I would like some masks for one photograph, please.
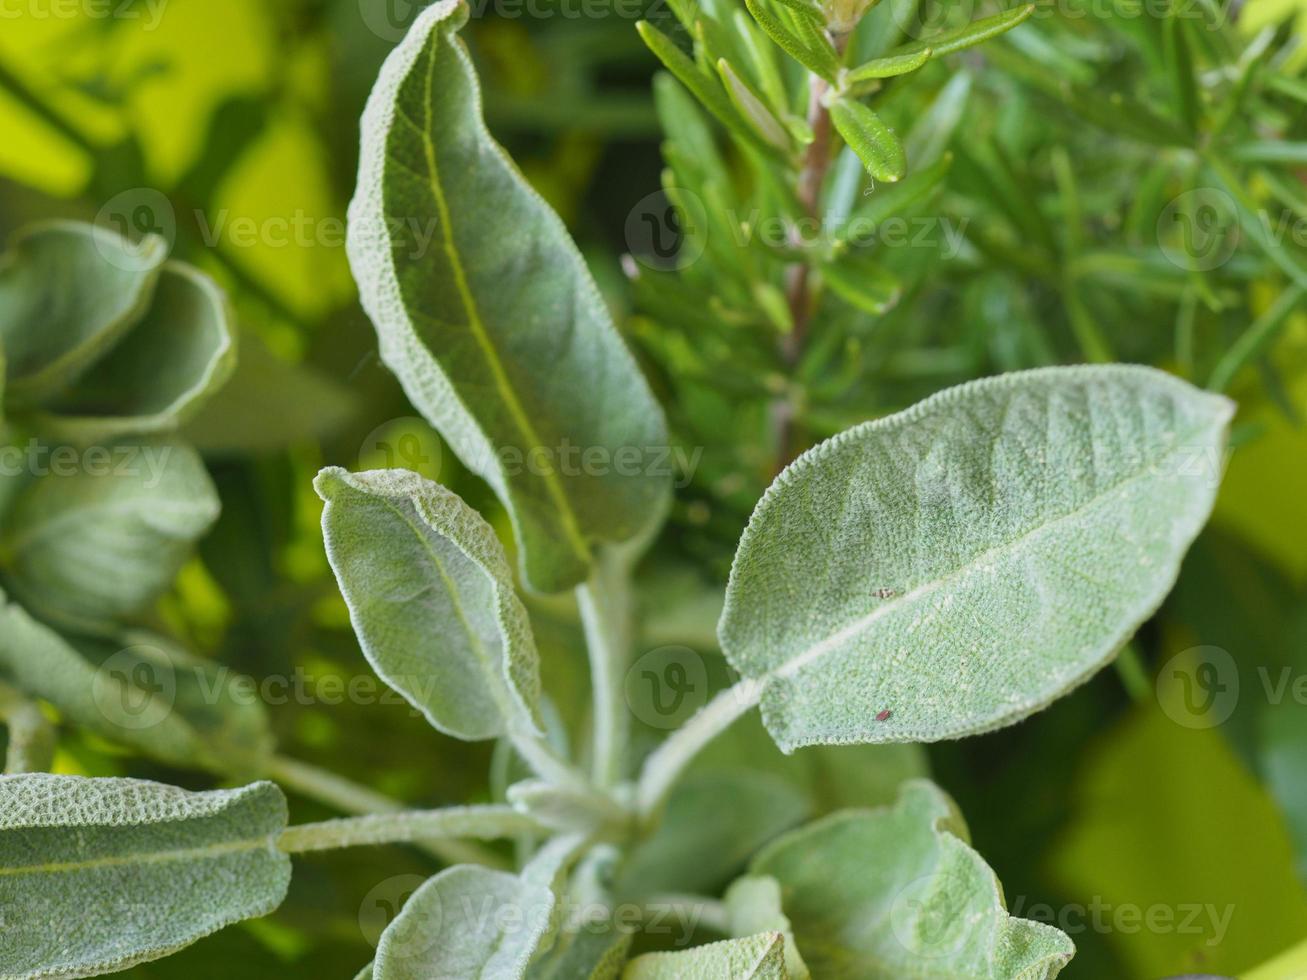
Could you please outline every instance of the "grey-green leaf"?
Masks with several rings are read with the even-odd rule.
[[[931,741],[975,734],[1013,723],[1038,710],[1098,671],[1156,608],[1174,582],[1184,552],[1209,515],[1219,480],[1233,404],[1148,367],[1115,366],[1040,369],[976,381],[941,393],[902,413],[855,427],[803,455],[776,480],[755,511],[736,555],[719,632],[722,649],[738,671],[760,683],[764,722],[783,751],[814,743]]]
[[[780,883],[786,917],[792,923],[797,944],[815,977],[837,976],[851,980],[903,980],[907,978],[962,980],[1052,980],[1075,954],[1071,940],[1054,927],[1008,916],[1000,884],[981,857],[968,846],[966,828],[948,797],[928,781],[907,783],[893,808],[842,811],[784,836],[762,852],[753,863],[753,874],[771,876]]]
[[[35,415],[35,424],[48,438],[65,438],[80,444],[127,434],[144,434],[174,430],[194,415],[207,398],[227,381],[235,365],[236,350],[231,316],[226,297],[213,281],[189,265],[170,261],[162,269],[149,309],[112,351],[95,363],[71,388]]]
[[[790,980],[785,966],[784,939],[781,934],[772,932],[741,939],[728,940],[675,952],[651,953],[638,957],[628,965],[622,975],[623,980],[759,980]]]
[[[126,744],[168,764],[245,777],[260,773],[273,745],[266,713],[251,680],[185,653],[164,639],[134,631],[116,639],[67,639],[31,617],[20,605],[5,602],[0,594],[0,677],[28,694],[53,703],[66,718],[113,741]]]
[[[5,397],[13,403],[28,404],[58,393],[117,341],[147,309],[167,250],[164,240],[148,235],[138,246],[104,228],[73,222],[50,222],[29,227],[13,241],[11,249],[0,258],[0,345],[7,355]]]
[[[557,887],[564,870],[579,847],[579,837],[557,837],[541,848],[519,875],[468,865],[456,865],[427,880],[411,897],[381,937],[374,966],[375,980],[429,980],[434,977],[476,977],[482,980],[520,980],[533,956],[548,943],[556,926]]]
[[[513,587],[511,568],[490,526],[454,493],[407,470],[386,470],[355,474],[331,467],[321,472],[314,485],[326,504],[322,522],[327,551],[365,655],[378,674],[422,712],[438,730],[470,741],[539,731],[536,713],[540,689],[538,656],[526,612]]]
[[[229,924],[273,911],[284,898],[290,876],[290,861],[275,844],[286,823],[286,803],[279,788],[266,781],[231,790],[196,793],[148,781],[34,774],[0,777],[0,904],[6,917],[0,935],[0,970],[6,978],[85,977],[119,970],[165,956]]]
[[[518,537],[525,581],[541,591],[559,591],[586,579],[596,543],[630,541],[661,520],[671,478],[653,450],[668,443],[664,417],[562,222],[523,178],[485,128],[472,60],[456,32],[468,8],[457,0],[441,0],[420,14],[407,37],[387,59],[362,120],[362,156],[357,193],[349,209],[348,253],[364,307],[378,330],[382,358],[398,376],[412,402],[438,428],[462,461],[491,484],[508,508]]]
[[[866,105],[854,99],[839,99],[830,108],[831,118],[837,130],[862,161],[868,172],[875,179],[890,182],[900,180],[906,171],[906,158],[901,142],[891,129]]]
[[[199,456],[187,445],[174,441],[151,440],[95,446],[78,453],[68,446],[56,446],[40,457],[47,470],[20,493],[0,535],[0,562],[16,595],[43,615],[72,625],[101,624],[140,612],[168,586],[189,555],[194,542],[207,531],[218,516],[220,501]]]
[[[724,897],[729,929],[732,935],[739,937],[751,936],[762,932],[781,933],[784,938],[784,956],[789,980],[808,980],[811,974],[795,943],[792,925],[783,910],[780,884],[774,878],[764,875],[748,875],[740,878],[729,888]]]

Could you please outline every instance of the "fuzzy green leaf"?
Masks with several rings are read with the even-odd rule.
[[[327,551],[365,655],[380,677],[422,711],[435,728],[468,741],[537,731],[536,708],[540,688],[537,653],[525,608],[516,594],[504,550],[489,525],[454,493],[407,470],[386,470],[355,474],[333,467],[320,472],[314,486],[326,503],[322,523]]]
[[[789,980],[808,980],[810,972],[795,943],[792,926],[783,911],[781,889],[776,879],[763,875],[743,876],[731,885],[724,897],[729,928],[732,935],[739,937],[751,936],[761,932],[781,933],[784,938],[784,955]]]
[[[167,249],[163,239],[148,235],[138,246],[103,228],[74,222],[51,222],[29,227],[15,239],[10,250],[0,257],[0,343],[7,355],[6,399],[24,405],[56,394],[116,343],[148,307]]]
[[[837,130],[862,161],[868,172],[875,179],[890,182],[900,180],[906,171],[906,159],[902,144],[894,133],[873,110],[857,100],[839,99],[830,108],[831,118]]]
[[[745,980],[790,980],[785,964],[784,938],[780,933],[768,932],[742,939],[727,940],[676,952],[646,954],[635,959],[626,968],[622,975],[623,980]]]
[[[272,912],[284,898],[290,876],[290,860],[275,844],[286,823],[286,801],[277,787],[264,781],[237,789],[195,793],[148,781],[34,774],[0,777],[0,902],[5,918],[0,934],[0,969],[7,978],[84,977],[112,972],[167,955],[231,923]]]
[[[968,846],[966,828],[948,797],[928,781],[907,783],[893,808],[842,811],[784,836],[759,854],[752,872],[777,879],[798,945],[815,977],[838,976],[852,980],[898,980],[910,976],[950,978],[956,980],[1052,980],[1075,954],[1071,940],[1054,927],[1008,916],[1000,884],[981,857]]]
[[[190,266],[175,262],[164,265],[148,310],[111,352],[80,377],[74,387],[35,415],[35,425],[50,438],[65,438],[81,444],[127,434],[142,434],[174,430],[194,415],[208,397],[227,381],[235,365],[236,347],[227,299],[212,280]]]
[[[41,456],[46,472],[31,482],[16,499],[0,536],[0,563],[15,594],[43,615],[69,625],[104,624],[142,611],[168,586],[190,553],[193,543],[207,531],[219,514],[219,503],[212,481],[195,451],[177,441],[151,440],[94,447],[61,462],[62,445]]]
[[[532,957],[547,944],[556,925],[558,881],[578,848],[579,837],[557,837],[540,849],[519,875],[468,865],[453,866],[428,880],[411,897],[381,937],[374,966],[375,980],[429,980],[434,977],[477,977],[486,980],[515,980],[522,977]]]
[[[1011,724],[1038,710],[1100,669],[1156,608],[1175,580],[1181,556],[1211,513],[1233,404],[1150,368],[1118,366],[1041,369],[977,381],[941,393],[905,412],[855,427],[803,455],[769,488],[745,531],[732,571],[719,633],[724,653],[737,669],[760,686],[764,722],[783,751],[814,743],[925,741],[962,737]]]
[[[668,444],[663,414],[618,332],[584,262],[557,215],[526,182],[485,127],[473,63],[457,32],[468,12],[460,0],[442,0],[424,11],[383,67],[362,120],[362,154],[357,192],[349,208],[348,254],[363,304],[379,334],[382,359],[395,371],[411,401],[438,428],[464,464],[488,481],[507,506],[519,540],[524,576],[533,589],[559,592],[587,578],[595,544],[635,539],[662,518],[671,476],[650,463],[650,449]]]

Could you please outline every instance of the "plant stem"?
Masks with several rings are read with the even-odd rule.
[[[629,722],[622,692],[630,645],[631,598],[628,567],[617,555],[601,555],[592,578],[577,588],[577,599],[587,646],[593,695],[593,780],[601,787],[611,786],[621,779]]]
[[[512,733],[509,738],[515,750],[538,777],[556,785],[588,790],[590,784],[582,774],[558,754],[545,739],[533,733],[527,734]]]
[[[637,813],[641,820],[647,820],[656,815],[671,788],[684,770],[703,748],[735,721],[759,702],[765,683],[762,679],[745,678],[731,688],[720,693],[663,742],[647,759],[641,774],[636,796]]]
[[[1129,643],[1120,652],[1114,662],[1114,666],[1127,692],[1135,702],[1140,702],[1148,699],[1151,687],[1147,670],[1134,643]]]
[[[1243,367],[1265,351],[1285,325],[1307,292],[1301,284],[1294,284],[1286,289],[1247,329],[1226,352],[1213,370],[1206,388],[1215,392],[1225,392]]]
[[[643,902],[646,913],[658,913],[675,912],[674,919],[684,923],[690,923],[695,926],[701,925],[724,935],[730,935],[730,920],[726,905],[718,899],[700,895],[672,893],[652,895]],[[664,913],[663,920],[667,919]]]
[[[269,778],[306,797],[350,814],[389,814],[402,812],[405,808],[398,801],[325,770],[304,762],[282,756],[273,756],[267,768]],[[509,862],[492,851],[468,842],[435,839],[414,841],[415,845],[447,864],[472,863],[498,868],[509,868]]]
[[[507,806],[471,806],[434,810],[418,810],[351,817],[288,827],[277,841],[280,850],[291,854],[353,846],[430,841],[443,837],[474,837],[492,839],[527,833],[543,833],[546,829],[533,819]]]
[[[806,217],[819,218],[821,193],[832,158],[832,120],[823,100],[830,87],[826,80],[815,74],[810,74],[807,122],[813,133],[813,139],[807,148],[798,177],[796,196]],[[781,355],[787,367],[792,370],[801,358],[814,311],[811,286],[811,263],[804,261],[791,265],[786,272],[787,284],[786,295],[792,330],[781,339]],[[795,454],[795,408],[792,394],[786,391],[773,402],[771,413],[777,451],[777,473],[791,462]],[[832,38],[837,52],[842,56],[848,35],[837,35]]]

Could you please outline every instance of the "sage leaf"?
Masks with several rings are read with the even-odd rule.
[[[114,348],[81,377],[71,389],[35,414],[34,424],[48,438],[64,438],[83,444],[128,434],[144,434],[174,430],[190,418],[211,394],[227,381],[235,365],[235,341],[226,297],[211,279],[189,266],[171,261],[163,267],[148,311]]]
[[[587,577],[596,543],[635,539],[661,520],[671,481],[651,449],[668,444],[664,417],[562,222],[523,178],[485,128],[473,62],[456,32],[468,15],[460,0],[442,0],[425,10],[386,62],[363,115],[359,185],[349,210],[348,254],[364,306],[378,331],[382,359],[398,376],[407,394],[470,469],[487,480],[507,506],[519,541],[524,579],[536,590],[566,590]]]
[[[290,876],[290,861],[274,843],[286,823],[286,802],[279,788],[265,781],[236,789],[197,793],[142,780],[32,774],[0,777],[0,904],[5,910],[5,927],[0,932],[0,958],[6,978],[85,977],[119,970],[165,956],[231,923],[272,912],[284,898]]]
[[[930,58],[939,58],[978,44],[1007,32],[1029,18],[1035,10],[1034,4],[1025,4],[988,17],[979,19],[957,30],[897,49],[890,55],[900,57],[928,50]]]
[[[159,236],[147,236],[137,245],[105,229],[77,222],[47,222],[24,229],[0,260],[0,344],[6,353],[6,399],[24,405],[54,395],[84,371],[131,327],[148,307],[168,247]]]
[[[382,935],[374,964],[375,980],[428,980],[433,977],[476,977],[487,980],[519,980],[534,955],[548,944],[556,927],[557,886],[581,839],[573,836],[556,837],[540,849],[519,875],[468,865],[457,865],[434,876],[416,890]]]
[[[566,932],[544,958],[532,963],[526,975],[529,980],[617,980],[627,959],[627,954],[634,936],[628,931],[613,932],[605,929],[592,931],[588,926]]]
[[[487,522],[450,491],[407,470],[386,470],[352,474],[336,467],[321,471],[314,484],[326,505],[321,519],[328,555],[365,655],[379,676],[408,700],[439,730],[467,741],[538,732],[537,706],[540,690],[538,656],[525,609],[516,594],[504,550]]]
[[[874,179],[889,182],[900,180],[906,171],[906,159],[902,145],[898,138],[873,110],[857,100],[840,98],[830,108],[831,119],[838,131],[859,158]]]
[[[782,910],[781,888],[776,879],[764,875],[740,877],[726,892],[724,899],[731,934],[738,937],[747,937],[761,932],[780,933],[784,938],[784,959],[789,980],[808,980],[810,973],[795,943],[791,923]]]
[[[720,980],[728,977],[732,980],[790,980],[785,965],[784,940],[782,934],[770,932],[742,939],[727,940],[676,952],[652,953],[637,957],[626,968],[622,975],[623,980]]]
[[[162,638],[134,630],[115,639],[66,638],[31,617],[19,604],[5,602],[0,594],[0,677],[28,695],[48,701],[70,720],[113,741],[130,746],[165,763],[246,778],[261,772],[273,746],[264,704],[256,698],[253,682],[210,662],[193,657]]]
[[[933,784],[923,780],[906,784],[897,803],[888,809],[843,811],[788,834],[763,850],[752,864],[753,873],[777,879],[797,943],[815,977],[838,976],[853,980],[897,980],[911,976],[982,980],[1052,980],[1076,952],[1070,938],[1051,926],[1008,916],[1001,887],[982,857],[969,847],[966,828],[950,799]]]
[[[764,723],[784,752],[813,743],[932,741],[980,733],[1021,720],[1088,678],[1106,663],[1158,605],[1175,580],[1181,556],[1211,513],[1233,404],[1153,369],[1119,365],[1040,369],[972,382],[936,395],[906,412],[855,427],[801,456],[770,488],[753,514],[736,555],[719,630],[723,653],[740,672],[760,685]]]
[[[141,612],[167,588],[191,552],[192,545],[216,521],[220,505],[212,483],[198,455],[184,443],[167,440],[126,441],[87,449],[71,469],[63,469],[59,454],[70,447],[58,445],[45,455],[47,470],[28,484],[15,500],[0,537],[0,564],[14,593],[42,616],[75,626],[99,626]]]

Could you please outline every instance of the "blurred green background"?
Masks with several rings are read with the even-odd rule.
[[[223,515],[160,609],[159,618],[194,649],[253,676],[356,677],[367,672],[323,554],[312,477],[322,465],[405,465],[439,478],[488,515],[498,506],[415,415],[375,352],[375,335],[356,303],[342,241],[357,159],[358,116],[381,62],[416,9],[402,0],[0,0],[0,234],[39,218],[66,216],[167,232],[177,256],[203,267],[228,289],[241,320],[243,348],[238,374],[186,433],[204,452],[222,497]],[[1110,671],[1018,728],[929,749],[934,775],[957,799],[1017,915],[1059,914],[1080,950],[1065,977],[1155,977],[1189,972],[1239,975],[1307,937],[1307,705],[1266,695],[1266,683],[1307,673],[1307,310],[1292,300],[1229,388],[1240,405],[1233,453],[1213,522],[1186,562],[1178,589],[1134,644],[1141,671]],[[1163,99],[1168,82],[1144,23],[1109,2],[1061,5],[1084,16],[1039,18],[922,82],[892,104],[900,130],[931,118],[922,139],[956,155],[951,173],[918,212],[967,224],[962,250],[880,247],[905,286],[903,302],[879,320],[856,317],[805,366],[805,443],[969,377],[1079,358],[1086,322],[1125,360],[1155,364],[1202,383],[1242,334],[1287,294],[1307,239],[1260,243],[1245,233],[1220,269],[1192,270],[1168,262],[1157,224],[1168,203],[1192,187],[1183,155],[1152,145],[1135,110]],[[640,297],[621,271],[628,215],[660,183],[662,138],[651,87],[656,65],[633,30],[639,6],[538,0],[530,7],[479,7],[467,32],[483,80],[490,127],[568,224],[659,389],[683,446],[705,452],[643,574],[650,598],[642,649],[684,643],[726,677],[712,644],[717,604],[736,539],[772,470],[763,406],[773,370],[722,325],[703,325]],[[437,867],[419,852],[388,847],[299,860],[288,902],[273,916],[230,929],[130,974],[143,977],[349,976],[366,961],[377,886]],[[1222,10],[1228,27],[1201,48],[1209,112],[1228,111],[1244,145],[1278,144],[1237,154],[1239,191],[1272,216],[1307,222],[1307,89],[1296,34],[1307,15],[1301,0],[1256,0]],[[490,797],[491,749],[444,739],[401,703],[331,703],[291,691],[271,712],[281,753],[317,763],[406,802],[439,806]],[[1243,689],[1233,716],[1210,729],[1177,723],[1160,707],[1154,684],[1174,656],[1207,644],[1233,655]],[[545,683],[563,716],[583,713],[587,690],[573,610],[539,601],[532,608],[545,662]],[[140,775],[201,789],[206,778],[145,763],[89,735],[67,732],[57,761],[60,772]],[[1075,906],[1179,909],[1173,927],[1076,928]],[[1178,927],[1190,905],[1230,916],[1219,941]],[[296,796],[294,819],[328,817],[332,811]],[[730,839],[732,799],[705,818]]]

